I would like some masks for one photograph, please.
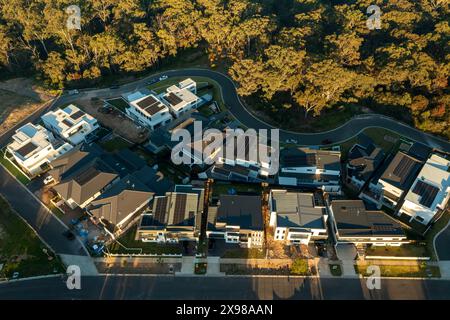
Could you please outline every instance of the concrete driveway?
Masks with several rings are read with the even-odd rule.
[[[356,276],[356,273],[354,268],[354,264],[357,253],[356,247],[352,244],[338,244],[336,248],[338,259],[342,261],[343,273],[344,276]]]

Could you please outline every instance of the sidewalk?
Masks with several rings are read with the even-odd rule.
[[[90,256],[86,256],[72,255],[61,254],[60,256],[63,262],[66,266],[75,265],[80,267],[82,277],[83,276],[95,276],[99,274],[97,269],[92,258]]]

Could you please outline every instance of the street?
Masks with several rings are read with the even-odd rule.
[[[290,299],[299,300],[322,299],[338,300],[361,299],[450,299],[450,281],[381,279],[381,290],[368,290],[364,279],[322,278],[252,277],[184,277],[162,276],[155,277],[149,276],[110,276],[82,277],[80,290],[68,290],[64,279],[57,277],[4,283],[0,283],[0,299],[121,299],[204,300],[221,299],[228,300],[273,299]]]

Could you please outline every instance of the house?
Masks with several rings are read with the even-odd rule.
[[[317,193],[305,193],[283,190],[272,190],[269,197],[270,219],[270,225],[274,230],[274,239],[278,241],[284,241],[288,244],[303,244],[307,245],[311,239],[317,240],[327,238],[327,231],[326,224],[328,217],[324,201],[321,195]]]
[[[233,243],[238,244],[242,247],[251,248],[259,248],[263,246],[264,233],[264,229],[262,213],[262,204],[260,196],[242,195],[220,195],[217,207],[209,206],[208,216],[209,222],[207,230],[207,235],[209,238],[224,239],[226,243]]]
[[[347,182],[353,185],[357,190],[361,190],[370,180],[383,161],[385,155],[383,150],[375,145],[371,139],[364,135],[361,135],[357,144],[353,145],[349,152],[346,167],[346,174]]]
[[[173,85],[166,89],[166,93],[161,95],[160,96],[161,100],[168,106],[173,116],[176,118],[189,111],[189,110],[197,108],[201,100],[196,94],[196,83],[192,79],[188,78],[177,85]]]
[[[405,197],[404,201],[398,213],[399,216],[406,215],[411,221],[414,220],[426,225],[433,221],[437,214],[445,209],[448,203],[450,195],[450,161],[437,154],[432,154],[419,173]]]
[[[288,186],[296,186],[317,187],[329,192],[340,192],[340,183],[341,169],[340,158],[341,154],[340,151],[322,150],[303,148],[288,148],[281,151],[280,158],[280,169],[278,175],[278,184]]]
[[[363,200],[332,200],[330,210],[332,215],[332,219],[338,243],[352,243],[356,245],[365,245],[369,244],[379,246],[398,246],[407,242],[406,237],[401,225],[382,211],[376,211],[366,210]]]
[[[150,189],[134,176],[130,174],[122,179],[104,192],[98,197],[92,201],[87,209],[89,214],[101,223],[112,233],[123,230],[135,220],[142,210],[146,209],[154,194]]]
[[[138,95],[137,99],[129,101],[129,106],[126,110],[126,114],[131,118],[139,123],[144,126],[152,130],[168,124],[173,119],[171,115],[167,106],[162,102],[153,94],[149,94],[144,96]],[[129,99],[133,99],[135,96],[128,96]]]
[[[50,111],[41,117],[45,127],[64,140],[75,146],[86,141],[99,126],[97,120],[90,115],[82,111],[77,107],[72,104],[62,109],[58,109],[54,111]]]
[[[151,211],[142,215],[140,225],[136,234],[136,240],[140,240],[146,242],[177,243],[183,241],[197,241],[200,228],[201,215],[203,211],[203,203],[204,189],[191,186],[176,186],[174,192],[168,192],[163,196],[158,196],[154,197]]]
[[[73,147],[69,144],[54,138],[53,134],[40,125],[35,125],[31,123],[27,123],[15,131],[15,133],[12,137],[13,142],[10,143],[7,147],[8,152],[12,155],[15,161],[21,168],[26,173],[31,176],[37,175],[43,172],[50,162],[56,159],[71,150]]]
[[[401,202],[403,197],[407,192],[414,181],[423,163],[410,155],[400,151],[398,151],[391,161],[386,164],[386,168],[382,171],[381,175],[372,181],[365,192],[360,196],[361,198],[372,202],[376,204],[379,209],[383,205],[393,209]]]
[[[64,200],[66,204],[72,208],[78,207],[85,208],[95,199],[101,195],[106,189],[119,180],[119,175],[99,158],[95,158],[91,161],[90,161],[84,165],[77,165],[77,169],[63,173],[58,184],[53,187],[59,196]]]

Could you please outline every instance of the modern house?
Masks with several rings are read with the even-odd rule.
[[[46,168],[50,162],[56,159],[72,149],[73,147],[69,144],[54,138],[53,134],[40,125],[35,125],[31,123],[28,123],[16,130],[16,131],[12,138],[13,141],[7,147],[8,152],[12,155],[15,161],[26,174],[33,176],[42,173]]]
[[[161,95],[160,96],[161,100],[168,106],[172,114],[175,118],[179,117],[190,110],[196,108],[199,104],[201,100],[196,94],[196,83],[192,79],[188,78],[177,85],[173,85],[166,89],[166,93]]]
[[[58,109],[54,111],[50,111],[41,117],[45,127],[56,135],[75,146],[86,141],[99,126],[97,120],[90,115],[82,111],[77,107],[72,104],[62,109]]]
[[[264,230],[262,212],[262,204],[260,196],[242,195],[221,195],[216,207],[210,206],[208,214],[210,222],[207,229],[207,234],[209,238],[220,239],[225,239],[225,243],[231,243],[238,244],[242,247],[249,248],[258,248],[262,247],[264,238]]]
[[[358,191],[362,189],[366,183],[368,183],[383,161],[385,155],[383,150],[375,145],[371,139],[364,135],[360,135],[358,141],[350,150],[348,156],[346,168],[346,176],[347,182],[354,186]]]
[[[126,114],[131,118],[139,123],[144,126],[152,130],[168,124],[173,119],[171,115],[167,106],[159,100],[154,94],[149,94],[144,96],[139,95],[138,98],[129,102],[129,106],[126,110]],[[133,100],[133,97],[129,98]]]
[[[78,207],[85,208],[95,199],[101,195],[106,189],[119,180],[119,176],[115,171],[99,158],[95,158],[91,161],[90,161],[84,165],[79,165],[73,170],[63,173],[58,184],[53,187],[53,188],[69,207],[74,208]]]
[[[321,188],[326,191],[331,192],[340,192],[340,183],[341,169],[340,158],[341,154],[340,151],[322,150],[303,148],[288,148],[281,151],[280,158],[280,169],[278,175],[278,184],[286,186],[307,186]]]
[[[136,234],[136,240],[140,240],[146,242],[177,243],[181,241],[197,241],[200,228],[201,214],[203,210],[203,203],[204,189],[191,186],[176,186],[174,192],[168,192],[163,196],[158,196],[154,197],[151,211],[143,214],[141,219],[140,226]]]
[[[432,154],[423,167],[409,190],[398,213],[399,216],[404,215],[411,219],[410,221],[414,220],[426,225],[432,221],[436,217],[438,213],[445,209],[448,203],[450,196],[450,161],[436,154]]]
[[[376,211],[366,210],[365,203],[361,200],[332,200],[330,208],[335,231],[338,243],[352,243],[356,245],[365,245],[369,244],[377,246],[397,246],[408,242],[405,234],[400,224],[386,214],[382,211]]]
[[[128,175],[115,184],[104,192],[98,197],[92,201],[87,209],[89,214],[105,226],[105,228],[113,234],[124,229],[138,217],[140,213],[148,207],[150,201],[153,197],[154,193],[138,179],[132,175]]]
[[[303,244],[307,245],[311,239],[315,240],[327,238],[327,231],[326,224],[328,217],[324,201],[321,195],[317,193],[305,193],[282,190],[271,190],[269,201],[270,213],[270,225],[274,230],[274,240],[283,241],[289,244]]]
[[[381,175],[372,181],[365,192],[360,195],[361,198],[372,202],[376,204],[379,209],[383,205],[394,209],[400,202],[409,189],[416,178],[423,163],[410,155],[403,152],[399,151],[387,165],[387,167],[382,171]]]

